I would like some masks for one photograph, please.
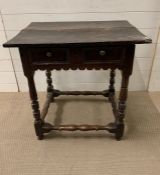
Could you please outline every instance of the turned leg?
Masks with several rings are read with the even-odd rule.
[[[111,69],[110,74],[110,79],[109,92],[113,94],[115,93],[114,82],[115,84],[115,70],[113,69]]]
[[[111,102],[112,108],[113,113],[116,119],[117,111],[116,107],[117,109],[116,104],[116,103],[114,95],[115,95],[115,90],[114,86],[115,82],[115,69],[111,69],[110,73],[110,77],[109,92],[109,101]]]
[[[123,136],[124,128],[124,121],[125,113],[126,103],[128,91],[128,87],[129,77],[130,75],[126,73],[122,72],[122,80],[120,92],[119,98],[118,109],[118,114],[116,120],[116,129],[117,127],[115,135],[117,140],[121,140],[122,136]]]
[[[54,92],[54,89],[52,83],[51,71],[50,70],[46,70],[46,74],[47,80],[46,79],[47,85],[47,93],[49,96],[49,94]],[[52,103],[54,100],[54,95],[52,98]]]
[[[40,116],[39,104],[36,90],[33,76],[29,76],[28,78],[27,76],[28,80],[29,90],[31,102],[33,112],[33,116],[35,120],[34,121],[34,125],[36,134],[39,140],[43,139],[43,135],[42,126],[43,122]]]
[[[53,92],[53,88],[51,75],[51,71],[50,70],[46,70],[47,84],[47,91],[48,93],[52,93]]]

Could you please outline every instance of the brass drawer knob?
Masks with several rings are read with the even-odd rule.
[[[99,53],[100,56],[102,56],[106,55],[106,51],[104,50],[100,50]]]
[[[52,57],[53,55],[53,53],[51,52],[47,52],[46,55],[48,57]]]

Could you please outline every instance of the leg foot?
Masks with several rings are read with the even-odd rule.
[[[44,138],[44,136],[42,134],[41,136],[37,136],[38,141],[39,140],[43,140]]]
[[[43,123],[40,119],[39,121],[35,121],[34,124],[36,134],[38,138],[38,140],[42,140],[43,138],[43,132],[42,127]]]
[[[124,131],[124,124],[118,124],[116,129],[115,136],[115,137],[117,141],[120,141],[123,135]]]
[[[124,124],[118,124],[115,122],[111,122],[113,123],[109,123],[107,126],[108,130],[110,133],[114,133],[115,135],[116,140],[120,141],[123,135],[124,129]]]

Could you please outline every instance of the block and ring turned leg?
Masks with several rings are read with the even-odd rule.
[[[37,95],[34,79],[32,74],[31,76],[27,77],[28,81],[29,89],[30,96],[32,109],[33,110],[34,124],[36,134],[39,140],[42,140],[43,138],[43,129],[42,131],[43,120],[42,120],[40,115],[39,104]]]
[[[110,74],[110,81],[109,88],[108,93],[109,91],[109,97],[108,95],[109,99],[109,103],[110,102],[112,106],[112,109],[115,119],[117,115],[117,105],[115,99],[115,86],[114,88],[115,80],[115,69],[111,69]]]
[[[111,69],[110,74],[110,82],[109,87],[109,91],[113,96],[115,93],[115,86],[114,88],[115,80],[115,69]]]
[[[125,128],[124,122],[125,112],[126,106],[126,102],[127,98],[128,90],[129,77],[130,75],[122,71],[122,79],[120,92],[119,97],[118,108],[117,115],[115,123],[116,125],[116,129],[115,136],[117,140],[121,140],[122,137],[124,132],[124,126]]]
[[[49,95],[53,94],[54,90],[54,88],[52,84],[51,70],[50,72],[50,70],[46,70],[46,74],[47,80],[46,79],[47,85],[47,96],[51,96]],[[52,96],[52,103],[54,100],[54,96]]]

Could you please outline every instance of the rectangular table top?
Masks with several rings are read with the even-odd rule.
[[[136,44],[151,43],[151,39],[141,33],[137,28],[132,25],[127,21],[84,21],[80,22],[33,22],[30,24],[12,39],[6,43],[2,45],[5,47],[13,47],[30,46],[56,45],[54,46],[65,45],[69,45],[98,44]]]

